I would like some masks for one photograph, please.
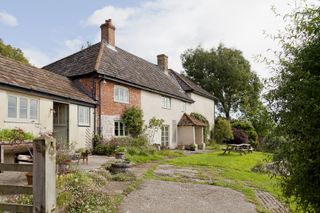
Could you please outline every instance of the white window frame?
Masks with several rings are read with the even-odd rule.
[[[114,88],[114,102],[125,103],[125,104],[129,104],[129,101],[130,97],[129,90],[128,88],[123,86],[115,85]]]
[[[7,96],[7,117],[8,121],[27,122],[34,122],[39,121],[39,114],[40,104],[40,100],[36,98],[32,98],[24,96],[9,94]],[[9,117],[9,98],[12,97],[16,99],[16,117]],[[21,109],[22,111],[21,104],[21,99],[25,99],[27,102],[26,108],[25,108],[27,115],[26,113],[26,117],[21,118]],[[31,118],[31,101],[35,101],[36,103],[36,118]]]
[[[186,102],[182,102],[182,112],[186,112],[187,108],[187,103]]]
[[[171,109],[171,98],[170,97],[162,96],[162,104],[161,102],[162,108],[167,109]]]
[[[161,129],[161,145],[164,146],[169,146],[170,137],[169,133],[170,135],[170,126],[168,125],[163,125]]]
[[[115,137],[125,137],[129,136],[128,131],[127,131],[125,126],[123,122],[120,120],[114,120],[114,133],[113,133]],[[124,133],[121,135],[120,134],[120,125],[122,122],[123,130],[122,132]],[[116,130],[118,131],[118,135],[116,134]],[[116,122],[117,124],[117,130],[116,127]]]
[[[90,116],[91,118],[90,113],[90,107],[80,106],[78,106],[78,126],[90,126],[90,119],[91,121]],[[81,115],[82,113],[86,113],[83,116],[83,120],[81,119]]]

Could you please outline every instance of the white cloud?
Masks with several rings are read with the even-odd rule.
[[[107,6],[103,8],[95,11],[85,22],[85,25],[90,26],[99,26],[107,19],[111,18],[117,22],[117,27],[123,27],[130,16],[134,14],[135,10],[136,9],[130,8],[118,8],[111,6]]]
[[[86,25],[100,26],[105,19],[112,18],[117,29],[116,34],[116,42],[118,46],[146,59],[155,63],[157,54],[164,53],[168,55],[170,67],[178,71],[182,70],[180,56],[183,51],[189,48],[194,48],[199,44],[205,48],[217,47],[222,42],[228,47],[233,47],[241,50],[246,58],[251,62],[253,69],[257,71],[260,76],[264,77],[271,76],[265,66],[260,64],[255,61],[255,56],[259,54],[265,54],[267,49],[276,47],[273,41],[266,39],[262,32],[264,30],[273,33],[282,25],[270,9],[272,5],[284,10],[288,8],[287,3],[274,0],[267,1],[245,0],[240,1],[234,0],[225,1],[217,0],[202,0],[198,1],[190,0],[157,0],[144,2],[138,6],[130,8],[107,6],[101,9],[94,11],[92,15],[85,20]]]
[[[8,26],[13,27],[17,26],[18,24],[18,22],[16,17],[10,14],[5,11],[0,11],[0,23],[1,23]]]
[[[49,63],[50,61],[50,57],[41,51],[37,49],[29,48],[24,48],[21,50],[25,53],[24,54],[31,64],[38,67],[41,67]]]
[[[49,55],[45,52],[41,50],[34,48],[22,48],[23,51],[26,57],[32,65],[39,67],[42,67],[48,64],[65,57],[75,52],[79,51],[82,47],[82,46],[87,44],[80,38],[76,38],[74,39],[66,40],[62,43],[60,44],[61,46],[58,50]]]

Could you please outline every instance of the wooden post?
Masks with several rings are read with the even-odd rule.
[[[4,147],[3,149],[2,145],[0,145],[0,163],[4,163]],[[1,169],[0,172],[1,173],[2,173]]]
[[[57,212],[56,203],[56,142],[54,138],[48,137],[42,137],[44,138],[35,139],[34,141],[33,150],[34,154],[33,161],[33,213],[46,213]]]

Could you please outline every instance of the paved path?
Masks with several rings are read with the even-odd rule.
[[[120,207],[120,212],[125,213],[164,213],[162,212],[171,213],[191,213],[195,212],[200,213],[256,213],[255,207],[256,206],[246,201],[244,195],[234,190],[222,187],[200,184],[183,183],[154,180],[149,180],[142,184],[139,189],[128,195]]]

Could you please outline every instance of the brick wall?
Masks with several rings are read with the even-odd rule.
[[[110,81],[106,81],[106,83],[102,83],[101,106],[102,112],[101,110],[102,115],[121,115],[126,108],[132,106],[141,106],[140,99],[141,101],[140,94],[141,94],[139,89],[134,88],[126,86],[127,85],[120,85],[122,86],[127,87],[129,90],[129,104],[114,102],[114,86],[119,84]]]

